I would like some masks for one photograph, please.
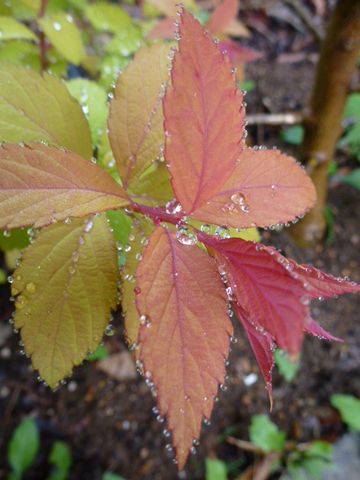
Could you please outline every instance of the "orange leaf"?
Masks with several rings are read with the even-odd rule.
[[[236,88],[229,61],[220,51],[198,22],[185,10],[181,16],[179,49],[174,58],[172,73],[172,85],[168,90],[163,101],[165,121],[165,157],[169,165],[174,191],[184,210],[188,214],[200,207],[220,191],[222,185],[231,176],[243,147],[244,119],[243,96]]]
[[[71,152],[43,145],[39,143],[22,146],[11,144],[3,144],[0,149],[0,228],[12,228],[30,225],[37,227],[43,226],[68,217],[81,217],[90,214],[126,206],[129,202],[121,187],[105,172],[101,168]]]
[[[253,226],[265,227],[280,223],[286,223],[293,220],[313,206],[316,199],[315,189],[310,179],[294,159],[283,154],[279,150],[257,151],[251,148],[247,148],[241,153],[237,167],[220,192],[204,206],[194,211],[192,217],[202,221],[237,228],[245,228]]]
[[[182,245],[176,238],[175,234],[158,226],[151,237],[137,271],[137,304],[143,324],[140,329],[140,357],[144,364],[145,376],[153,381],[158,391],[158,402],[161,415],[167,415],[168,428],[172,431],[179,469],[183,467],[194,440],[199,437],[202,417],[209,418],[213,407],[214,398],[218,389],[218,385],[224,381],[225,368],[224,363],[229,351],[229,336],[232,332],[232,327],[227,315],[227,302],[223,286],[214,261],[195,245]]]
[[[115,89],[114,98],[111,104],[109,120],[109,138],[114,156],[117,163],[117,167],[123,182],[124,188],[131,187],[154,161],[160,156],[162,145],[164,144],[163,117],[161,105],[161,95],[169,76],[167,64],[168,60],[169,46],[161,43],[157,43],[149,47],[145,46],[140,49],[124,73],[120,76]]]

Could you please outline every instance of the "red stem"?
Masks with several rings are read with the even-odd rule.
[[[162,222],[166,222],[175,225],[184,220],[184,215],[178,214],[173,214],[166,212],[165,208],[161,207],[152,207],[143,205],[136,203],[131,203],[131,209],[135,212],[142,213],[142,214],[151,218],[156,225]]]
[[[39,28],[38,34],[39,42],[40,61],[41,65],[41,70],[44,71],[48,66],[48,62],[46,52],[46,38],[44,32]],[[45,15],[49,0],[41,0],[40,8],[38,13],[38,17],[39,19],[45,16]]]

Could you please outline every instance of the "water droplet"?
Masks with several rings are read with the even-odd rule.
[[[182,244],[188,246],[194,245],[197,243],[197,239],[196,235],[192,232],[187,228],[187,227],[183,226],[177,230],[176,235],[177,240]]]
[[[87,221],[84,227],[84,231],[88,233],[89,232],[91,231],[94,225],[93,219],[92,221],[91,219]]]
[[[57,22],[54,22],[53,26],[54,30],[59,32],[60,30],[61,32],[62,27],[61,23]]]
[[[11,232],[7,230],[3,230],[3,236],[6,237],[10,237],[11,233]]]
[[[112,324],[108,324],[106,328],[105,329],[105,335],[109,336],[113,336],[115,334],[115,330]]]
[[[175,199],[173,199],[166,204],[166,211],[168,214],[175,215],[182,212],[182,207],[180,203]]]
[[[19,310],[23,309],[26,305],[27,299],[23,295],[19,295],[16,300],[15,307]]]
[[[65,224],[71,224],[72,219],[70,217],[66,217],[64,221]]]
[[[36,292],[36,284],[34,282],[31,282],[27,283],[25,288],[28,293],[33,294]]]

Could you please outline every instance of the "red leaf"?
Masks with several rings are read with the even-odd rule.
[[[148,37],[150,39],[165,39],[174,38],[176,30],[175,25],[175,19],[173,18],[164,18],[157,23],[153,29],[149,32]]]
[[[188,214],[200,207],[220,191],[223,184],[231,176],[244,145],[243,137],[244,131],[244,110],[242,106],[243,96],[236,88],[228,58],[224,56],[196,20],[185,11],[181,14],[179,50],[175,55],[172,72],[172,84],[167,91],[163,101],[165,120],[164,124],[166,137],[165,156],[170,169],[174,191],[183,208],[184,212]]]
[[[271,407],[272,405],[272,371],[274,364],[274,355],[275,343],[273,338],[267,332],[259,331],[254,324],[250,322],[246,313],[244,313],[241,307],[238,303],[234,304],[235,311],[247,334],[249,341],[266,384],[268,391]]]
[[[301,301],[304,294],[304,289],[302,283],[293,279],[284,268],[276,261],[268,250],[260,245],[260,250],[255,243],[236,239],[220,240],[202,236],[202,241],[217,250],[217,257],[221,269],[227,272],[229,285],[243,316],[261,332],[267,332],[273,337],[280,348],[287,350],[292,354],[297,354],[301,346],[307,315],[307,308]]]
[[[265,227],[279,223],[286,223],[294,219],[315,204],[316,193],[312,182],[303,169],[297,165],[294,159],[283,154],[277,150],[256,151],[247,147],[240,155],[238,165],[219,193],[204,205],[193,212],[192,216],[202,221],[239,228],[246,228],[254,226]]]
[[[212,33],[216,33],[223,32],[233,19],[237,18],[238,6],[238,0],[223,0],[215,9],[207,23],[206,28]]]
[[[177,240],[175,234],[158,226],[151,237],[137,271],[137,305],[143,324],[140,329],[139,341],[140,345],[140,357],[144,364],[145,375],[153,381],[158,391],[158,401],[160,413],[167,416],[168,429],[172,431],[174,444],[180,470],[184,465],[193,441],[199,437],[202,418],[209,418],[212,410],[219,383],[223,383],[225,370],[224,362],[228,354],[229,346],[229,336],[232,332],[232,327],[227,315],[227,304],[222,283],[218,274],[214,260],[195,245],[185,246]]]
[[[326,339],[324,340],[343,342],[343,340],[339,338],[332,335],[320,326],[316,321],[311,318],[310,319],[305,329],[306,333],[308,333],[321,339]]]
[[[240,64],[248,63],[256,60],[263,57],[262,53],[253,49],[248,48],[243,46],[238,42],[230,40],[224,40],[219,43],[219,46],[222,52],[228,56],[232,65],[237,66]]]

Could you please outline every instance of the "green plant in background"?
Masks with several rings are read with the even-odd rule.
[[[218,459],[208,458],[207,457],[205,464],[205,476],[206,480],[227,480],[228,478],[227,471],[227,467],[226,463]]]
[[[267,415],[254,415],[251,419],[250,432],[249,430],[250,438],[252,443],[257,446],[266,453],[273,452],[282,452],[284,448],[285,442],[285,433],[279,430],[277,426],[269,419]]]
[[[360,432],[360,400],[351,395],[341,394],[335,394],[331,396],[331,403],[333,407],[339,410],[343,422],[347,424],[349,428]]]
[[[300,365],[299,360],[295,360],[290,357],[287,352],[283,351],[284,350],[277,349],[274,355],[276,364],[279,370],[280,374],[284,377],[287,382],[291,382],[295,377],[299,369]]]
[[[49,462],[52,466],[52,472],[48,480],[67,480],[71,468],[72,460],[71,452],[67,444],[61,441],[56,441],[53,445],[49,457]]]
[[[9,480],[20,480],[25,472],[31,467],[35,460],[40,448],[40,440],[38,428],[34,420],[30,418],[26,418],[20,423],[13,433],[8,448],[8,462],[11,468],[11,472]]]

